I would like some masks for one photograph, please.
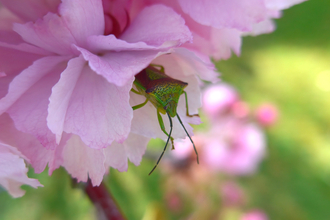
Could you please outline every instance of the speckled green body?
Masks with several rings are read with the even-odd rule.
[[[135,80],[134,83],[139,92],[147,98],[156,108],[160,113],[164,114],[168,113],[171,117],[175,117],[177,113],[177,105],[180,97],[183,93],[185,88],[188,84],[179,80],[174,79],[166,75],[162,72],[154,67],[150,66],[145,69],[135,76]]]

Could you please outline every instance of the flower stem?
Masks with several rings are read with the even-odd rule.
[[[117,220],[125,220],[125,218],[123,215],[114,199],[109,192],[103,182],[98,186],[94,187],[91,182],[90,180],[89,180],[86,185],[85,190],[86,193],[89,197],[95,206],[97,208],[100,219]]]

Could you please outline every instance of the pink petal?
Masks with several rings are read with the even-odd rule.
[[[187,26],[185,26],[185,20],[172,9],[163,5],[154,5],[149,7],[145,7],[140,13],[132,22],[125,32],[120,36],[120,38],[130,43],[143,41],[149,45],[160,46],[166,42],[170,45],[179,45],[192,40],[192,36]]]
[[[82,181],[87,183],[88,175],[94,186],[98,186],[102,182],[105,172],[105,168],[104,164],[105,162],[104,149],[93,149],[85,145],[83,141],[77,135],[73,135],[67,143],[63,150],[63,158],[64,160],[63,165],[66,169],[72,176],[72,177],[77,179],[78,182]]]
[[[274,10],[283,10],[288,8],[296,4],[298,4],[307,0],[265,0],[266,7],[269,9]]]
[[[212,57],[217,60],[230,58],[232,51],[237,55],[240,55],[241,39],[242,32],[235,29],[231,29],[223,28],[224,29],[209,28],[210,34],[209,38],[204,38],[197,34],[194,34],[194,44],[185,44],[184,46],[189,49]]]
[[[48,168],[49,166],[48,173],[50,175],[51,175],[53,171],[60,167],[64,162],[64,156],[63,154],[64,148],[67,144],[67,141],[73,136],[70,134],[63,133],[62,138],[59,144],[56,148],[55,150],[47,150],[52,152],[48,152],[50,155],[48,162]]]
[[[14,44],[10,44],[6,42],[0,42],[0,47],[13,49],[20,53],[25,52],[29,53],[30,59],[37,56],[38,55],[53,55],[53,54],[43,49],[26,43]],[[16,57],[20,55],[18,54],[14,57],[17,59]],[[1,53],[4,53],[2,50]],[[13,36],[9,36],[7,37],[11,37]],[[0,39],[3,40],[5,39]],[[8,58],[8,55],[7,56]]]
[[[238,57],[240,54],[240,50],[242,42],[241,36],[241,32],[234,29],[212,29],[212,40],[210,45],[214,47],[213,49],[213,53],[211,53],[211,55],[214,59],[218,60],[223,59],[229,59],[231,55],[231,51],[233,51]]]
[[[245,34],[253,36],[257,36],[257,35],[270,33],[274,31],[275,30],[275,26],[274,22],[270,19],[267,19],[254,25],[252,31]]]
[[[125,51],[117,52],[111,51],[102,55],[103,56],[98,56],[82,48],[77,48],[82,54],[85,60],[89,62],[91,69],[108,80],[108,82],[112,83],[118,86],[122,86],[128,83],[132,78],[136,74],[148,66],[153,59],[161,53],[161,52],[154,50],[132,51]]]
[[[56,14],[49,13],[44,16],[42,20],[40,19],[34,23],[30,22],[23,24],[14,24],[13,29],[15,31],[27,42],[31,44],[44,49],[53,53],[63,55],[73,54],[74,52],[71,47],[71,44],[77,43],[71,31],[66,25],[65,20]]]
[[[46,0],[1,0],[1,4],[2,4],[9,9],[18,16],[25,21],[34,21],[50,12],[56,13],[57,12],[57,8],[60,2],[60,0],[45,1]]]
[[[131,133],[127,139],[125,140],[124,144],[126,152],[127,155],[130,161],[137,166],[139,165],[142,159],[143,154],[144,154],[147,147],[147,145],[150,139],[142,136],[136,135],[132,133]]]
[[[34,168],[36,173],[42,172],[45,168],[48,162],[52,156],[52,151],[47,149],[41,145],[37,139],[30,135],[17,130],[14,125],[10,117],[5,113],[0,116],[0,138],[2,142],[8,144],[17,148],[28,160]]]
[[[20,158],[21,154],[13,147],[6,144],[0,142],[0,185],[6,189],[14,198],[24,196],[25,191],[20,188],[21,185],[26,184],[31,186],[35,188],[42,186],[37,179],[31,179],[27,177],[27,172],[28,170],[25,165],[24,160]]]
[[[68,29],[76,41],[80,46],[85,44],[87,37],[93,35],[103,35],[104,31],[104,16],[102,2],[101,0],[81,0],[77,1],[67,0],[62,0],[62,3],[59,8],[59,12],[62,19]]]
[[[129,24],[130,20],[130,18],[128,14],[129,9],[128,8],[131,4],[132,0],[123,0],[115,1],[103,0],[103,7],[105,19],[105,35],[107,35],[116,31],[114,27],[115,27],[114,22],[118,22],[118,32],[121,33],[124,28]],[[115,18],[115,21],[112,19]]]
[[[13,75],[13,76],[18,74],[29,66],[36,60],[40,58],[42,54],[37,54],[39,53],[27,45],[13,45],[1,42],[0,43],[0,71],[2,71],[6,73],[6,75]],[[29,52],[32,50],[32,53]],[[38,48],[32,47],[36,49]],[[40,49],[39,52],[41,52]]]
[[[197,54],[185,48],[175,48],[170,55],[162,56],[157,57],[152,63],[158,64],[156,63],[163,65],[166,69],[166,74],[174,77],[175,78],[180,77],[177,73],[179,72],[186,76],[189,75],[195,75],[200,77],[201,79],[213,82],[219,81],[219,74],[216,70],[214,65],[209,58],[201,55],[202,54]],[[177,78],[184,81],[184,78]]]
[[[125,151],[125,147],[123,146],[125,142],[122,143],[122,144],[114,142],[104,150],[105,154],[106,161],[105,162],[106,167],[112,167],[118,169],[120,172],[127,171],[128,165],[127,160],[127,156]]]
[[[106,159],[106,165],[117,169],[120,171],[126,171],[128,167],[127,159],[129,158],[129,160],[137,166],[139,165],[142,159],[142,157],[145,152],[149,140],[150,139],[145,137],[131,133],[128,137],[122,144],[113,142],[113,144],[105,149]]]
[[[55,136],[48,128],[46,122],[48,101],[51,91],[51,87],[58,81],[59,74],[64,68],[65,63],[62,63],[68,58],[62,57],[48,57],[37,60],[33,65],[26,69],[11,82],[8,93],[4,98],[0,100],[0,112],[8,111],[18,130],[32,134],[45,146],[53,149],[56,147]]]
[[[0,29],[3,30],[8,31],[12,31],[12,24],[15,23],[20,23],[21,21],[20,19],[9,10],[3,6],[0,6]],[[14,1],[9,1],[12,2]]]
[[[232,1],[224,0],[198,0],[194,1],[186,0],[178,0],[183,11],[191,16],[197,22],[207,26],[211,26],[217,28],[234,28],[243,31],[248,31],[252,29],[252,24],[259,22],[265,19],[267,9],[264,4],[263,0],[230,0]]]
[[[58,142],[63,131],[79,135],[83,142],[89,147],[98,149],[108,147],[114,140],[121,142],[125,140],[130,130],[130,126],[132,117],[132,109],[129,103],[129,92],[132,86],[133,78],[124,86],[119,87],[106,81],[103,77],[96,74],[86,65],[87,63],[80,56],[69,61],[67,69],[62,73],[59,82],[53,87],[48,112],[49,112],[47,120],[49,128],[57,135]]]
[[[96,53],[105,52],[103,51],[111,50],[117,52],[123,51],[138,50],[148,50],[146,49],[154,50],[159,49],[156,47],[147,45],[145,42],[129,43],[123,40],[119,39],[118,39],[113,35],[109,35],[105,36],[103,35],[100,35],[96,36],[92,36],[88,37],[88,42],[87,40],[88,48],[89,46],[91,52]]]
[[[28,53],[15,50],[0,46],[0,71],[7,75],[4,77],[0,78],[0,99],[4,97],[7,94],[9,85],[13,78],[17,75],[23,70],[32,64],[34,60],[40,59],[40,55],[35,55]]]

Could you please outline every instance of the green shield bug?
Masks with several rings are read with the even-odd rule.
[[[180,96],[183,94],[185,95],[186,109],[186,115],[190,117],[197,116],[199,114],[193,115],[189,115],[187,94],[183,89],[189,84],[178,80],[174,79],[170,77],[165,74],[163,66],[155,65],[150,65],[135,76],[134,84],[137,90],[133,89],[133,87],[131,91],[137,94],[142,95],[146,97],[146,101],[138,105],[131,107],[135,110],[142,107],[149,101],[154,105],[157,110],[157,115],[159,124],[162,131],[166,134],[168,138],[165,145],[164,149],[152,170],[149,175],[155,170],[164,154],[166,150],[170,139],[173,147],[173,137],[171,136],[173,127],[172,118],[176,116],[179,122],[182,126],[185,132],[189,138],[192,144],[197,157],[197,163],[199,163],[198,153],[194,143],[191,138],[183,124],[180,117],[177,113],[177,107]],[[167,114],[169,119],[170,125],[170,132],[168,133],[166,132],[163,120],[160,114]],[[155,68],[159,67],[160,69]]]

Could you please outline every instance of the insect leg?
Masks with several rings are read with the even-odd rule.
[[[137,91],[133,88],[131,88],[131,91],[136,94],[141,95],[141,93]]]
[[[167,141],[165,145],[164,149],[159,158],[157,162],[156,163],[156,164],[149,174],[149,175],[155,170],[163,156],[165,151],[166,151],[167,146],[169,141],[171,137],[172,129],[173,127],[172,120],[169,114],[167,112],[168,118],[169,116],[170,126],[170,130]]]
[[[150,100],[146,99],[146,101],[140,104],[136,105],[132,107],[134,111],[135,110],[138,109],[144,106],[145,104],[146,106],[146,103]]]
[[[157,115],[160,126],[162,131],[169,137],[170,137],[172,146],[172,151],[174,148],[174,139],[166,132],[162,117],[161,116],[158,110],[157,111]]]
[[[199,158],[197,150],[194,143],[191,138],[183,124],[178,114],[177,113],[177,117],[179,121],[183,128],[190,140],[193,145],[193,147],[197,157],[197,162],[199,165]]]
[[[188,117],[199,116],[198,114],[191,115],[189,114],[188,101],[187,93],[184,91],[182,92],[185,94],[186,106],[186,114]]]

